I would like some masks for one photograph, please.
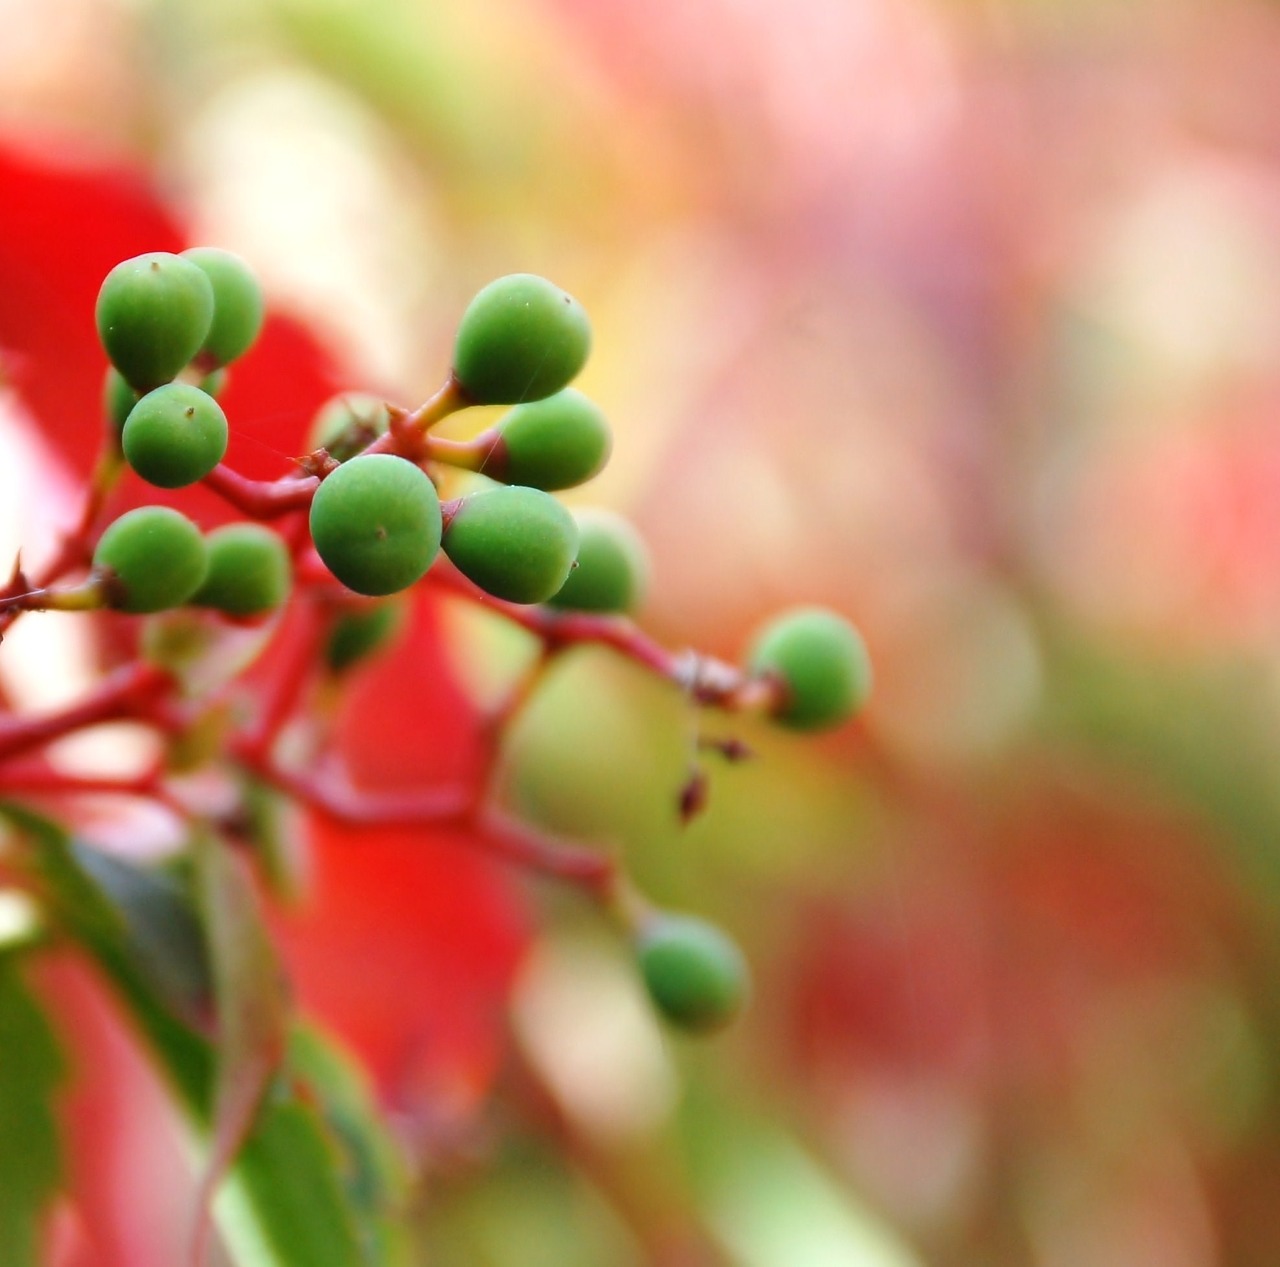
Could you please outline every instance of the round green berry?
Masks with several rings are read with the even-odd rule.
[[[150,505],[130,511],[110,524],[100,539],[93,555],[94,567],[104,581],[108,606],[130,613],[150,613],[180,606],[194,595],[204,580],[208,565],[208,548],[198,527],[175,509]]]
[[[323,448],[339,463],[345,462],[359,453],[389,428],[390,417],[385,401],[371,394],[360,392],[346,392],[330,399],[317,412],[312,421],[308,442],[311,449]]]
[[[730,1022],[740,1011],[749,993],[749,970],[741,950],[722,930],[702,919],[686,915],[660,914],[648,918],[636,937],[636,952],[645,987],[654,1005],[668,1020],[686,1029],[701,1031],[716,1029]]]
[[[196,386],[175,382],[159,387],[143,396],[129,413],[121,435],[122,448],[129,465],[141,478],[158,487],[170,489],[184,487],[197,482],[210,472],[224,456],[228,440],[228,424],[223,410],[215,399]]]
[[[496,428],[500,438],[484,468],[484,474],[501,481],[552,491],[574,487],[590,479],[604,467],[612,448],[612,436],[607,422],[597,406],[576,389],[567,388],[540,400],[519,404],[500,419]]]
[[[375,654],[389,644],[403,626],[406,612],[403,601],[394,599],[373,603],[368,603],[342,612],[335,621],[325,645],[324,656],[327,667],[334,673],[340,673]]]
[[[330,571],[352,591],[373,597],[398,592],[413,584],[428,570],[438,551],[441,537],[441,510],[435,487],[425,473],[413,463],[392,454],[358,455],[333,471],[317,489],[310,510],[310,529],[315,548]]]
[[[139,395],[114,367],[108,367],[104,379],[102,397],[104,416],[116,435],[120,435],[130,412],[139,399]]]
[[[518,486],[499,486],[462,498],[443,535],[443,548],[454,565],[479,587],[495,597],[518,603],[543,602],[562,588],[577,554],[577,527],[570,513],[547,492]]]
[[[246,617],[261,615],[279,608],[288,596],[292,572],[289,552],[283,540],[266,526],[250,523],[234,523],[215,530],[207,535],[208,568],[205,580],[190,601],[195,605],[217,609],[229,615]]]
[[[648,575],[647,552],[643,542],[631,524],[621,516],[605,510],[584,510],[574,513],[579,535],[577,562],[562,588],[546,602],[558,608],[606,614],[632,612],[641,602]]]
[[[531,274],[514,274],[497,279],[477,293],[463,315],[456,336],[453,373],[466,396],[475,404],[508,404],[541,399],[565,387],[581,369],[590,350],[591,328],[584,310],[574,298],[545,279]]]
[[[801,608],[781,615],[759,634],[747,659],[752,673],[779,681],[784,691],[774,716],[785,725],[804,730],[828,728],[844,721],[864,704],[870,692],[872,676],[870,663],[863,639],[850,623],[831,611],[820,608]]]
[[[245,261],[235,254],[219,248],[201,247],[183,251],[182,258],[196,265],[210,281],[214,302],[212,322],[199,350],[203,360],[213,367],[225,366],[245,353],[255,342],[263,324],[265,307],[263,295],[257,279]]]
[[[96,300],[96,319],[99,336],[111,362],[136,391],[146,392],[173,379],[199,351],[209,331],[214,313],[214,291],[205,273],[192,262],[172,253],[156,252],[135,257],[114,267],[104,280]]]

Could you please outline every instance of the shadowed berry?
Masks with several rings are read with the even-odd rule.
[[[759,634],[747,659],[752,674],[774,677],[784,688],[783,698],[774,715],[778,721],[795,729],[822,729],[844,722],[864,704],[871,687],[871,667],[863,640],[854,627],[835,613],[821,608],[802,608],[781,615]]]
[[[655,1007],[670,1021],[686,1029],[707,1032],[729,1023],[740,1012],[749,992],[749,971],[741,950],[721,929],[697,917],[662,913],[649,918],[637,934],[635,948],[644,984]]]
[[[621,516],[605,510],[584,510],[574,513],[579,533],[577,563],[562,588],[548,600],[548,604],[559,608],[600,613],[625,613],[633,611],[640,603],[648,576],[647,552],[643,542],[631,524]]]
[[[550,495],[535,489],[512,486],[492,488],[464,497],[443,535],[443,549],[457,568],[482,589],[496,597],[519,603],[543,602],[563,586],[577,554],[577,529],[571,514]]]
[[[441,531],[441,509],[434,485],[422,470],[406,460],[391,454],[357,456],[330,473],[317,490],[310,511],[310,530],[316,550],[327,567],[349,590],[371,596],[387,595],[409,587],[427,571],[439,550]]]
[[[281,606],[288,595],[292,577],[289,551],[281,538],[268,527],[251,523],[236,523],[214,530],[205,537],[210,561],[205,580],[190,601],[195,605],[213,608],[234,616],[251,616],[264,614]]]
[[[325,645],[324,655],[326,663],[331,672],[340,673],[379,652],[393,640],[403,625],[406,614],[404,601],[392,600],[363,604],[343,611],[335,621]]]
[[[246,262],[233,253],[215,247],[198,247],[184,251],[180,257],[198,266],[207,278],[212,288],[214,303],[211,325],[200,348],[203,361],[215,367],[225,366],[245,353],[256,340],[264,320],[264,298],[256,278]]]
[[[454,373],[466,396],[476,404],[509,404],[542,399],[566,386],[580,371],[590,350],[591,325],[579,302],[544,278],[530,274],[513,274],[495,280],[475,295],[460,321],[455,342]]]
[[[196,525],[180,513],[167,507],[147,506],[126,513],[109,525],[98,543],[93,556],[94,569],[107,581],[107,605],[129,613],[151,613],[179,606],[188,601],[203,583],[209,563],[206,542]]]
[[[308,441],[310,450],[324,448],[336,462],[345,462],[359,453],[375,439],[385,433],[389,426],[389,413],[385,402],[373,394],[358,392],[346,392],[330,399],[318,410],[312,421]]]
[[[501,438],[483,473],[505,482],[552,491],[573,487],[590,479],[604,467],[613,445],[608,423],[597,406],[576,389],[567,388],[541,400],[519,404],[499,420],[496,428]]]
[[[197,265],[175,254],[155,251],[117,264],[107,275],[97,296],[96,315],[98,334],[110,360],[135,390],[146,392],[173,379],[199,351],[209,331],[214,313],[213,289],[207,276]]]
[[[129,464],[140,477],[158,487],[172,489],[196,483],[211,471],[225,455],[228,439],[228,424],[222,408],[214,398],[199,388],[183,383],[170,383],[151,391],[141,398],[129,413],[121,435],[122,450]]]

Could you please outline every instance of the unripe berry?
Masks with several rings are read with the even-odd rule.
[[[309,449],[323,448],[339,463],[348,461],[388,430],[390,418],[386,403],[370,393],[346,392],[330,399],[318,410],[312,421],[308,441]]]
[[[607,421],[597,406],[576,389],[567,388],[541,400],[519,404],[500,419],[496,428],[501,437],[483,471],[496,480],[552,491],[573,487],[590,479],[603,468],[611,451],[612,437]]]
[[[129,464],[140,477],[158,487],[171,489],[187,486],[203,479],[224,456],[228,440],[228,424],[222,408],[214,398],[199,388],[183,383],[170,383],[149,392],[140,399],[128,415],[121,436],[122,449]]]
[[[108,273],[97,296],[96,319],[99,336],[110,360],[135,390],[146,392],[171,380],[198,353],[210,328],[214,310],[213,290],[207,276],[197,265],[172,253],[154,252],[123,261]]]
[[[139,399],[139,395],[114,367],[108,367],[104,379],[102,397],[103,411],[107,421],[117,436],[121,433],[129,414]]]
[[[332,472],[317,489],[310,510],[310,529],[315,548],[330,571],[352,591],[371,596],[389,595],[409,587],[425,574],[438,552],[441,534],[441,510],[435,487],[425,473],[411,462],[392,454],[358,455]]]
[[[749,992],[749,970],[740,949],[723,931],[708,922],[692,916],[661,913],[648,918],[637,934],[635,948],[644,983],[654,1005],[670,1021],[689,1030],[706,1031],[721,1027],[733,1019],[742,1008]]]
[[[828,728],[844,721],[864,704],[871,688],[871,668],[864,642],[854,627],[835,613],[821,608],[801,608],[781,615],[759,634],[748,657],[749,669],[756,675],[772,677],[782,685],[784,694],[773,716],[787,726],[803,730]]]
[[[268,527],[252,523],[233,523],[207,534],[208,568],[205,580],[190,601],[195,605],[217,609],[229,615],[246,617],[265,614],[281,606],[288,596],[292,575],[289,551],[282,539]]]
[[[543,602],[563,586],[577,554],[577,529],[571,514],[551,496],[533,488],[498,486],[463,498],[444,532],[443,547],[450,560],[468,579],[493,596],[517,603]]]
[[[326,664],[331,672],[340,673],[375,654],[389,644],[403,625],[406,612],[403,600],[392,599],[375,603],[368,603],[342,612],[335,621],[326,643],[324,653]]]
[[[203,537],[196,525],[180,513],[167,507],[147,506],[126,513],[109,525],[99,541],[93,557],[94,568],[105,580],[108,606],[130,613],[151,613],[182,605],[198,590],[206,575],[209,554]]]
[[[585,510],[574,513],[580,537],[576,564],[562,588],[546,602],[558,608],[606,614],[631,612],[640,604],[648,574],[647,552],[643,542],[631,524],[619,515],[603,510]]]
[[[590,350],[591,325],[579,302],[547,280],[531,274],[513,274],[495,280],[477,293],[464,313],[456,334],[453,373],[468,399],[475,404],[509,404],[540,399],[566,386],[580,371]]]
[[[242,355],[253,345],[262,327],[265,307],[262,292],[255,276],[245,261],[233,253],[215,247],[199,247],[184,251],[181,257],[199,267],[211,284],[214,302],[211,325],[199,350],[204,361],[215,367],[225,366]]]

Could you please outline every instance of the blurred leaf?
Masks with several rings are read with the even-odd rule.
[[[920,1257],[889,1225],[818,1164],[783,1129],[744,1115],[740,1103],[724,1102],[710,1094],[691,1097],[684,1123],[695,1182],[709,1225],[739,1267],[790,1267],[799,1262],[808,1267],[923,1267]]]
[[[303,1086],[307,1100],[316,1106],[342,1157],[339,1173],[349,1202],[359,1215],[368,1261],[389,1265],[408,1261],[409,1247],[404,1226],[398,1222],[407,1196],[407,1176],[399,1149],[380,1118],[371,1087],[361,1067],[337,1043],[317,1027],[306,1023],[295,1026],[290,1038],[287,1066],[290,1075]]]
[[[212,986],[209,961],[204,938],[192,901],[177,877],[163,871],[129,864],[94,848],[72,841],[69,846],[75,862],[123,915],[123,934],[129,953],[163,999],[192,1024],[200,1028],[208,1022],[212,1000]]]
[[[206,834],[194,843],[200,903],[212,962],[217,1020],[213,1137],[196,1200],[195,1263],[204,1263],[212,1196],[254,1124],[268,1086],[284,1055],[287,1007],[281,969],[262,920],[258,897],[244,863],[221,840]]]
[[[1236,857],[1253,879],[1274,889],[1280,882],[1280,784],[1275,777],[1275,755],[1280,738],[1275,719],[1274,695],[1260,679],[1260,671],[1247,665],[1192,666],[1125,659],[1079,643],[1054,647],[1045,678],[1049,686],[1042,722],[1051,739],[1082,748],[1094,759],[1153,776],[1168,797],[1198,812],[1235,847]]]
[[[39,1267],[39,1234],[42,1218],[58,1187],[61,1166],[57,1127],[52,1100],[65,1068],[53,1033],[39,1007],[18,974],[16,955],[0,955],[0,1259],[9,1267]]]
[[[342,1156],[315,1107],[281,1090],[269,1096],[214,1204],[215,1219],[238,1267],[366,1267],[357,1214],[342,1188]],[[155,971],[139,961],[140,948],[150,944],[138,929],[139,910],[154,911],[146,902],[120,905],[83,863],[89,847],[76,844],[60,826],[12,803],[0,803],[0,815],[20,830],[31,845],[30,869],[42,884],[51,917],[86,951],[116,988],[195,1127],[204,1134],[213,1123],[217,1078],[217,1054],[210,1040],[178,1016],[156,986]],[[243,932],[236,881],[220,874],[214,881],[219,903],[232,908],[217,915],[225,924],[218,938]],[[127,883],[111,870],[115,890],[131,895],[143,890],[133,876]],[[241,951],[236,949],[221,972],[240,971]],[[251,963],[263,952],[250,946],[245,953]],[[245,1011],[254,1014],[265,1002],[256,999]],[[237,1023],[253,1033],[248,1016]]]

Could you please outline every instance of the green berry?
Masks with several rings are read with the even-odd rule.
[[[556,499],[539,490],[517,486],[499,486],[463,497],[443,535],[443,548],[454,565],[479,587],[495,597],[518,603],[538,603],[546,600],[562,588],[577,554],[577,528],[571,515]]]
[[[531,274],[514,274],[497,279],[477,293],[466,310],[457,330],[454,358],[454,375],[469,400],[477,404],[508,404],[541,399],[565,387],[580,371],[590,350],[591,326],[583,308],[574,298],[545,279]]]
[[[213,608],[233,616],[260,616],[281,607],[288,595],[292,572],[289,552],[283,540],[266,526],[250,523],[234,523],[215,530],[206,536],[209,559],[205,580],[190,601],[195,605]]]
[[[118,437],[122,431],[127,418],[140,396],[114,367],[108,367],[104,378],[102,400],[105,418]]]
[[[173,379],[198,353],[210,329],[214,313],[214,292],[207,276],[196,264],[171,253],[157,252],[137,256],[114,267],[105,278],[96,301],[96,319],[99,336],[111,362],[135,390],[146,392]]]
[[[435,487],[425,473],[413,463],[392,454],[358,455],[332,472],[317,489],[310,511],[310,529],[315,548],[330,571],[350,590],[373,597],[399,592],[416,582],[429,568],[439,549],[441,533],[441,510]]]
[[[99,541],[93,557],[94,568],[106,581],[108,606],[130,613],[151,613],[179,606],[191,599],[204,580],[208,565],[208,551],[200,529],[182,514],[168,507],[150,506],[129,511],[109,525]]]
[[[579,535],[577,562],[562,588],[546,602],[558,608],[601,613],[623,613],[633,611],[641,601],[648,574],[647,553],[643,542],[630,523],[619,515],[603,510],[583,510],[575,514]]]
[[[214,302],[212,322],[200,348],[203,360],[215,367],[225,366],[245,353],[255,342],[263,324],[265,307],[263,295],[257,279],[245,261],[235,254],[218,248],[202,247],[183,251],[182,258],[196,265],[210,281]]]
[[[330,399],[318,410],[312,421],[308,443],[311,450],[323,448],[339,463],[349,460],[388,430],[390,419],[386,403],[372,394],[359,392],[346,392]]]
[[[384,648],[396,635],[403,625],[406,613],[403,601],[390,600],[366,604],[344,611],[335,621],[325,645],[324,655],[327,666],[332,673],[339,673],[368,658]]]
[[[224,456],[228,440],[228,423],[217,401],[199,388],[183,383],[170,383],[149,392],[140,399],[128,415],[121,438],[125,459],[139,476],[155,486],[168,489],[184,487],[197,482],[210,472]]]
[[[579,391],[568,387],[545,398],[520,404],[508,412],[497,424],[500,441],[485,466],[484,473],[501,481],[551,491],[573,487],[590,479],[605,466],[613,441],[607,421],[598,407]]]
[[[719,1028],[733,1019],[741,1009],[749,992],[749,970],[741,950],[722,930],[704,920],[686,915],[658,914],[647,920],[636,938],[636,951],[644,983],[654,1005],[668,1020],[686,1029],[704,1031]]]
[[[872,678],[870,662],[861,636],[845,619],[823,608],[801,608],[781,615],[759,634],[747,660],[751,671],[757,675],[771,677],[783,683],[784,695],[774,715],[784,725],[803,730],[828,728],[844,721],[864,704],[870,692]]]
[[[219,398],[226,388],[229,378],[229,371],[225,367],[216,369],[201,378],[198,385],[201,390],[215,398]]]

